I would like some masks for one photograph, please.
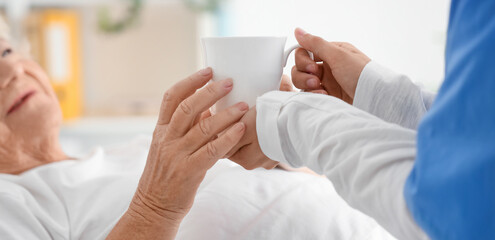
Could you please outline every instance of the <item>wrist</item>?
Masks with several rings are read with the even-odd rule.
[[[176,211],[168,210],[159,206],[152,201],[142,195],[139,190],[138,190],[132,200],[127,212],[131,215],[136,218],[142,218],[143,221],[151,223],[166,223],[170,226],[179,226],[182,220],[186,214]]]
[[[123,215],[107,237],[108,240],[115,239],[165,239],[170,240],[174,239],[178,231],[182,219],[175,216],[159,214],[155,211],[151,209],[138,198],[135,197],[132,201],[126,213]]]

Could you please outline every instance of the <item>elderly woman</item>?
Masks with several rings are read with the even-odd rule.
[[[307,174],[282,171],[245,171],[237,165],[224,160],[216,164],[244,136],[247,126],[239,121],[248,110],[246,103],[239,103],[213,116],[209,114],[208,108],[232,90],[233,84],[230,79],[208,84],[212,76],[212,69],[204,69],[177,83],[165,93],[152,141],[140,139],[125,145],[103,150],[101,148],[81,159],[74,159],[64,153],[58,139],[61,122],[61,112],[58,101],[42,68],[32,60],[12,49],[8,41],[2,38],[0,45],[0,239],[136,239],[247,239],[273,238],[278,239],[302,238],[321,239],[382,239],[387,235],[372,220],[347,206],[334,192],[330,183],[323,178]],[[274,161],[263,165],[253,159],[254,163],[268,169],[274,167]],[[300,196],[311,196],[303,202]]]

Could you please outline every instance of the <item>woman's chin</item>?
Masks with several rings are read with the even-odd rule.
[[[50,104],[40,104],[40,102],[34,103],[35,102],[26,103],[26,105],[21,107],[7,116],[7,123],[9,127],[15,134],[31,136],[50,134],[51,131],[58,131],[62,123],[62,116],[60,108],[58,105]]]

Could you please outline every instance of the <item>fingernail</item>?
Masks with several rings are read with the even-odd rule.
[[[308,33],[304,30],[300,28],[296,28],[296,35],[301,36],[303,36]]]
[[[233,84],[233,83],[232,79],[226,79],[223,84],[224,88],[228,88],[226,89],[232,88]]]
[[[207,75],[211,74],[212,70],[210,67],[206,67],[208,68],[205,68],[199,71],[199,74],[203,76],[209,76]]]
[[[238,123],[234,125],[234,130],[238,131],[240,132],[244,130],[245,126],[245,124],[241,122]]]
[[[248,104],[244,102],[241,102],[237,104],[237,108],[241,111],[243,112],[248,110],[249,108]]]
[[[318,87],[318,81],[316,79],[312,78],[308,80],[307,81],[307,86],[311,88],[315,88]]]

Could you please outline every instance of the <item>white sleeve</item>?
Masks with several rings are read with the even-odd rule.
[[[319,94],[280,92],[276,91],[268,93],[257,99],[257,134],[262,151],[271,159],[289,164],[295,167],[306,166],[318,173],[326,175],[330,179],[338,193],[353,207],[372,217],[393,235],[401,239],[426,239],[426,236],[415,223],[409,213],[403,194],[405,181],[413,165],[416,152],[416,132],[387,122],[332,97]]]
[[[28,201],[3,193],[0,193],[0,235],[2,239],[10,239],[14,240],[19,239],[63,239],[63,237],[58,235],[51,235],[45,228],[45,227],[40,220],[28,205]]]
[[[364,68],[359,78],[353,103],[354,106],[389,122],[398,124],[411,129],[416,129],[423,116],[429,109],[436,95],[427,91],[412,82],[407,76],[396,73],[371,60]]]

